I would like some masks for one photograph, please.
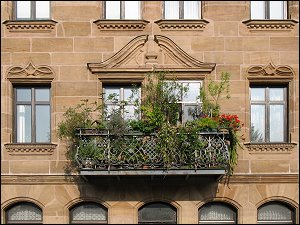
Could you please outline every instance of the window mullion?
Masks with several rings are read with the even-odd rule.
[[[179,19],[184,19],[184,1],[179,1]]]
[[[269,1],[265,1],[265,19],[270,19],[270,2]]]
[[[266,118],[265,123],[266,129],[265,133],[266,132],[265,136],[266,140],[264,141],[269,142],[270,142],[270,105],[269,92],[269,88],[268,86],[265,90],[266,100],[266,113],[265,111],[266,115],[265,116]]]
[[[34,20],[36,19],[36,1],[31,1],[31,19]]]
[[[36,111],[35,104],[35,90],[36,89],[32,88],[31,93],[32,98],[31,101],[31,118],[32,116],[31,123],[31,130],[32,138],[31,136],[32,143],[35,143],[36,142],[36,138],[35,123],[36,125],[35,120],[36,120],[35,115],[35,109]]]
[[[120,5],[121,3],[120,8],[120,19],[125,19],[125,1],[120,1]]]

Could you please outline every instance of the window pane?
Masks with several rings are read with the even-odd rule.
[[[284,2],[282,1],[270,1],[270,19],[285,19],[284,16]]]
[[[49,19],[50,17],[50,1],[36,1],[36,19]]]
[[[183,104],[183,109],[182,122],[184,123],[191,120],[195,119],[195,116],[199,114],[200,110],[200,105],[193,105]]]
[[[179,19],[179,1],[165,1],[165,19]]]
[[[188,86],[188,92],[183,97],[183,102],[195,102],[197,101],[197,97],[199,97],[200,91],[200,83],[183,83],[184,87]]]
[[[201,18],[199,16],[199,1],[184,1],[184,19],[197,19]]]
[[[31,1],[18,1],[16,2],[17,6],[17,19],[30,19],[31,17]]]
[[[251,141],[254,142],[261,142],[265,141],[265,106],[263,105],[251,105]]]
[[[71,210],[71,222],[80,221],[78,222],[91,221],[107,221],[107,210],[99,205],[100,204],[92,203],[86,203],[79,206],[78,206]]]
[[[14,206],[7,211],[7,218],[8,222],[18,221],[22,222],[23,221],[42,221],[42,211],[38,207],[31,203],[20,203],[15,206]]]
[[[131,87],[125,87],[124,90],[124,99],[125,101],[134,102],[136,100],[140,99],[140,89],[136,90]]]
[[[209,221],[214,221],[215,223],[219,223],[216,221],[231,221],[234,223],[236,219],[236,212],[230,207],[229,207],[226,205],[218,203],[209,203],[200,209],[200,222]]]
[[[29,88],[18,88],[16,89],[17,93],[17,101],[26,101],[31,102],[31,89]]]
[[[153,203],[143,207],[143,208],[139,210],[139,222],[158,223],[176,223],[176,217],[177,217],[175,208],[169,205],[161,203]]]
[[[105,101],[120,101],[120,88],[116,87],[108,87],[104,89],[105,97]]]
[[[125,1],[125,19],[140,19],[140,1]]]
[[[17,142],[22,143],[27,142],[31,142],[31,106],[29,105],[17,105]]]
[[[121,18],[120,13],[120,1],[106,1],[106,19],[119,19]]]
[[[46,88],[37,88],[35,89],[36,93],[36,97],[35,95],[36,101],[45,101],[49,102],[50,100],[50,89]]]
[[[269,221],[290,221],[292,224],[293,220],[293,211],[284,205],[279,203],[270,203],[263,206],[258,209],[258,222]]]
[[[270,141],[273,142],[284,142],[284,106],[282,105],[270,105]]]
[[[270,97],[270,101],[283,101],[284,99],[284,89],[282,88],[270,88],[269,91]]]
[[[135,113],[136,107],[132,105],[126,105],[124,108],[124,119],[127,120],[136,120],[138,119],[138,115],[135,115]]]
[[[48,105],[36,105],[36,142],[50,142],[50,106]]]
[[[265,101],[265,88],[251,88],[251,101]]]
[[[251,1],[251,19],[265,19],[265,2],[263,1]]]

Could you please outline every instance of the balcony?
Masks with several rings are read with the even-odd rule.
[[[131,133],[120,136],[116,135],[111,135],[108,130],[86,129],[77,129],[77,133],[79,140],[75,157],[81,175],[112,176],[135,175],[176,175],[178,176],[183,175],[187,176],[194,175],[212,175],[221,176],[225,174],[229,167],[228,133],[224,132],[205,132],[197,134],[196,141],[192,142],[188,139],[183,138],[182,134],[178,134],[178,140],[173,148],[169,146],[162,147],[162,142],[157,134],[146,135],[141,133]],[[164,144],[169,144],[165,141]],[[194,147],[197,144],[198,148]]]

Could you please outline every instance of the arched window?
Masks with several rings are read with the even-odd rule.
[[[199,209],[199,223],[204,224],[236,224],[237,222],[237,210],[230,205],[225,203],[219,202],[211,202],[206,204]]]
[[[28,202],[19,202],[9,207],[6,211],[6,223],[13,223],[32,224],[42,224],[42,210],[36,205],[32,203]]]
[[[145,205],[139,209],[138,220],[139,224],[162,224],[160,223],[169,224],[176,224],[177,222],[177,212],[176,208],[166,203],[157,202],[155,203],[149,203]]]
[[[70,209],[70,223],[74,223],[78,224],[80,223],[84,224],[91,223],[101,223],[105,224],[108,223],[107,214],[107,209],[103,206],[97,203],[89,202],[84,202],[76,205]]]
[[[291,224],[295,223],[295,210],[291,207],[283,203],[277,202],[269,202],[265,204],[258,208],[258,219],[257,219],[259,224]]]

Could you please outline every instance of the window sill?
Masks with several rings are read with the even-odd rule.
[[[298,22],[297,21],[288,19],[284,20],[250,20],[252,19],[244,21],[243,22],[247,27],[250,31],[291,31]]]
[[[124,30],[129,31],[127,30],[139,31],[144,30],[144,29],[149,22],[150,21],[142,20],[108,20],[104,19],[102,20],[98,20],[94,21],[94,22],[100,30]]]
[[[49,143],[50,144],[46,144],[20,143],[11,143],[9,144],[4,144],[5,148],[6,148],[9,155],[52,155],[57,145]]]
[[[192,31],[194,30],[199,31],[203,31],[209,22],[203,19],[195,20],[180,19],[172,20],[166,20],[165,19],[156,21],[155,22],[159,27],[162,30],[185,30]]]
[[[53,20],[7,20],[2,23],[6,25],[8,31],[11,32],[31,32],[38,33],[51,32],[54,28],[57,22]]]
[[[277,153],[291,153],[294,148],[297,144],[295,143],[251,143],[247,142],[249,143],[244,143],[244,146],[249,150],[247,151],[251,154],[262,153],[268,153],[272,154]]]

